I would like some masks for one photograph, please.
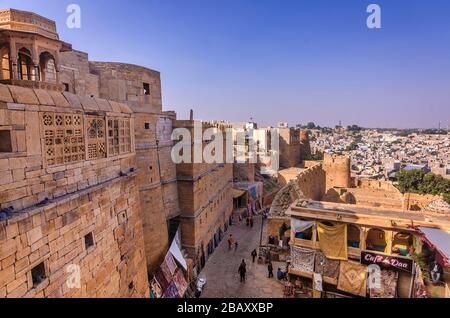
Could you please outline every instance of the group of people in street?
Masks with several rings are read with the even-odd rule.
[[[240,281],[241,283],[245,283],[246,279],[247,269],[247,265],[244,259],[242,261],[238,269],[238,272],[240,276]],[[284,271],[280,268],[278,268],[277,273],[277,279],[281,281],[282,280],[287,280],[287,271]],[[268,278],[273,278],[274,276],[273,270],[273,266],[272,262],[269,262],[267,267],[268,273]],[[258,255],[256,248],[251,253],[252,262],[254,263],[256,262],[256,258]]]

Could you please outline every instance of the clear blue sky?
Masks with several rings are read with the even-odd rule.
[[[0,0],[0,7],[10,7],[33,11],[56,20],[61,39],[73,44],[73,48],[88,52],[92,60],[118,61],[143,65],[160,71],[162,75],[164,109],[177,111],[179,118],[187,118],[190,107],[195,110],[195,117],[203,120],[216,119],[243,121],[252,117],[261,124],[274,124],[280,121],[288,121],[291,125],[313,121],[321,125],[335,126],[341,119],[344,125],[353,124],[374,127],[437,127],[439,120],[446,127],[450,118],[450,0],[371,0],[298,0],[294,1],[256,0],[148,0],[144,1],[82,0]],[[378,3],[382,9],[382,30],[371,30],[366,27],[366,6],[371,3]],[[71,3],[78,3],[82,9],[82,29],[76,30],[66,28],[66,6]]]

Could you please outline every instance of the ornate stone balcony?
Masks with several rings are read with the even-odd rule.
[[[60,40],[56,30],[56,23],[51,20],[31,12],[24,11],[12,9],[4,9],[0,11],[0,29],[5,29],[17,31],[33,33],[38,34],[51,39]]]

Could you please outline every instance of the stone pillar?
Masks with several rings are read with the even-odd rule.
[[[11,79],[19,79],[18,70],[18,54],[15,41],[16,40],[12,39],[10,41],[10,51],[11,71]]]

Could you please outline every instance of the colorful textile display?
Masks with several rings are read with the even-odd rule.
[[[174,259],[172,254],[169,251],[166,255],[165,260],[166,263],[169,270],[170,270],[171,276],[173,276],[175,272],[178,267]]]
[[[181,270],[178,270],[174,276],[173,278],[173,282],[174,282],[177,288],[178,292],[181,297],[183,297],[188,287],[188,284]]]
[[[169,283],[165,277],[165,276],[160,267],[155,273],[155,277],[160,286],[162,291],[166,290],[169,285]]]
[[[315,251],[295,246],[291,246],[291,258],[292,266],[296,269],[300,270],[304,272],[313,272],[314,270]]]
[[[354,262],[346,261],[340,261],[340,271],[337,289],[356,295],[363,297],[366,297],[367,275],[367,267],[358,263]]]
[[[151,291],[154,296],[154,298],[161,298],[163,293],[162,292],[162,288],[161,286],[155,277],[151,280],[150,285]]]
[[[322,223],[318,222],[317,227],[320,248],[327,258],[334,260],[348,260],[347,249],[347,224],[338,224],[334,226],[328,226]]]
[[[180,296],[177,288],[174,282],[172,282],[165,291],[163,295],[163,298],[180,298]]]
[[[324,276],[332,278],[337,279],[339,275],[340,261],[333,260],[326,258],[324,254],[321,252],[316,252],[315,259],[315,272],[323,274]]]
[[[165,259],[160,266],[160,268],[166,281],[169,282],[172,280],[172,273]]]
[[[398,272],[390,270],[381,270],[380,275],[380,288],[370,288],[370,298],[395,298],[396,294],[398,278]]]

